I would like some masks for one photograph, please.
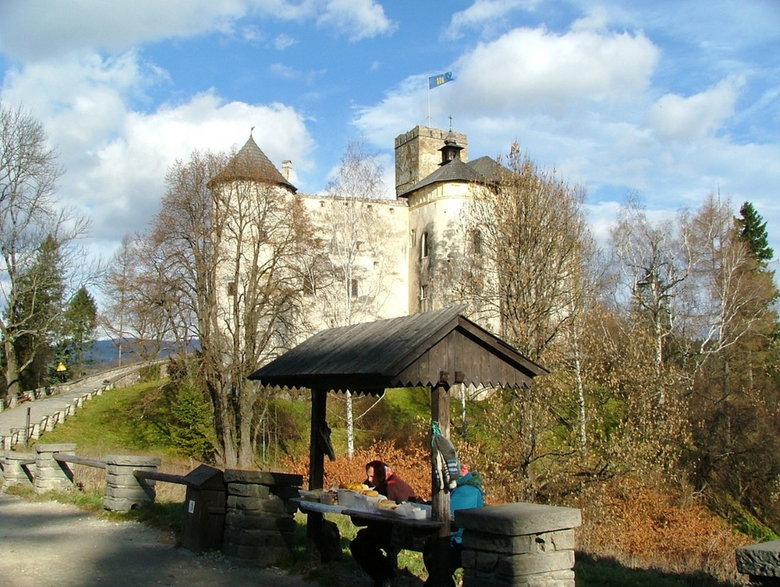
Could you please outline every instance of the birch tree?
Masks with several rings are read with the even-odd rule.
[[[632,199],[621,210],[616,224],[611,231],[612,249],[619,278],[617,283],[628,291],[628,312],[642,323],[647,324],[653,341],[653,363],[655,375],[657,404],[663,405],[667,394],[663,381],[667,343],[677,327],[679,305],[678,296],[684,286],[689,273],[689,257],[686,253],[685,244],[689,239],[681,241],[678,229],[670,219],[654,223],[649,220],[645,211],[636,199]]]

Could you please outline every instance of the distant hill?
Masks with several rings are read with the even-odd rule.
[[[85,352],[85,364],[97,367],[110,366],[118,364],[118,344],[116,340],[99,340],[94,342],[90,348]],[[122,363],[127,364],[141,361],[143,359],[142,346],[142,342],[135,339],[125,339],[122,344]],[[159,354],[159,358],[165,358],[178,351],[176,345],[172,342],[165,342]],[[199,345],[197,341],[191,341],[189,345],[188,352],[199,350]]]

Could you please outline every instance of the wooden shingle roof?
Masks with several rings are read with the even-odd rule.
[[[488,157],[482,157],[472,162],[464,162],[459,159],[454,159],[441,166],[422,180],[397,195],[401,197],[407,197],[413,192],[427,186],[439,183],[475,183],[484,185],[497,183],[501,176],[502,166],[494,160]]]
[[[294,192],[298,190],[289,182],[285,178],[273,164],[250,136],[245,144],[230,161],[223,171],[213,178],[210,183],[221,183],[239,180],[250,180],[268,184],[285,186]]]
[[[333,390],[377,395],[392,387],[434,386],[444,378],[447,382],[508,387],[524,387],[530,384],[532,378],[547,371],[489,332],[461,315],[464,307],[460,306],[437,311],[324,330],[252,373],[249,378],[271,386]]]

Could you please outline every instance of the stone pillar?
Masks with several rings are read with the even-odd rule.
[[[575,587],[574,558],[574,528],[581,526],[581,513],[579,509],[566,508],[527,503],[508,504],[455,511],[455,525],[463,529],[463,587],[482,586]]]
[[[143,504],[154,502],[156,496],[155,481],[136,478],[132,471],[139,470],[156,471],[161,463],[161,459],[157,457],[112,455],[106,457],[106,484],[104,500],[104,509],[114,511],[129,511],[138,507]]]
[[[290,557],[295,526],[293,515],[298,507],[288,499],[299,496],[297,489],[303,484],[302,475],[242,470],[225,470],[224,477],[227,488],[227,497],[223,552],[227,556],[238,559],[245,564],[262,567],[274,565]]]
[[[750,586],[761,587],[780,586],[780,539],[759,544],[742,547],[736,550],[736,558],[737,568],[740,573],[748,575]]]
[[[34,487],[36,495],[52,491],[68,491],[73,489],[73,473],[67,463],[61,463],[55,460],[54,455],[59,454],[75,455],[76,444],[70,443],[36,445],[36,457]]]
[[[2,474],[4,487],[21,486],[32,487],[34,474],[30,466],[35,464],[36,459],[36,455],[32,453],[21,453],[8,451],[2,457]]]

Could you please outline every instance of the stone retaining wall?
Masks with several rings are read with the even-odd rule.
[[[262,567],[274,565],[290,557],[296,523],[292,517],[298,507],[288,500],[299,495],[297,489],[302,485],[302,476],[290,474],[228,469],[224,473],[227,491],[225,526],[222,551],[227,556],[238,559],[245,564]]]
[[[736,554],[736,561],[739,572],[749,576],[749,585],[757,587],[780,587],[780,540],[776,540],[759,544],[747,546],[737,549]]]
[[[525,503],[513,503],[502,505],[455,511],[455,524],[463,529],[463,587],[491,586],[556,587],[575,587],[574,562],[574,528],[581,526],[581,511],[576,509]]]

